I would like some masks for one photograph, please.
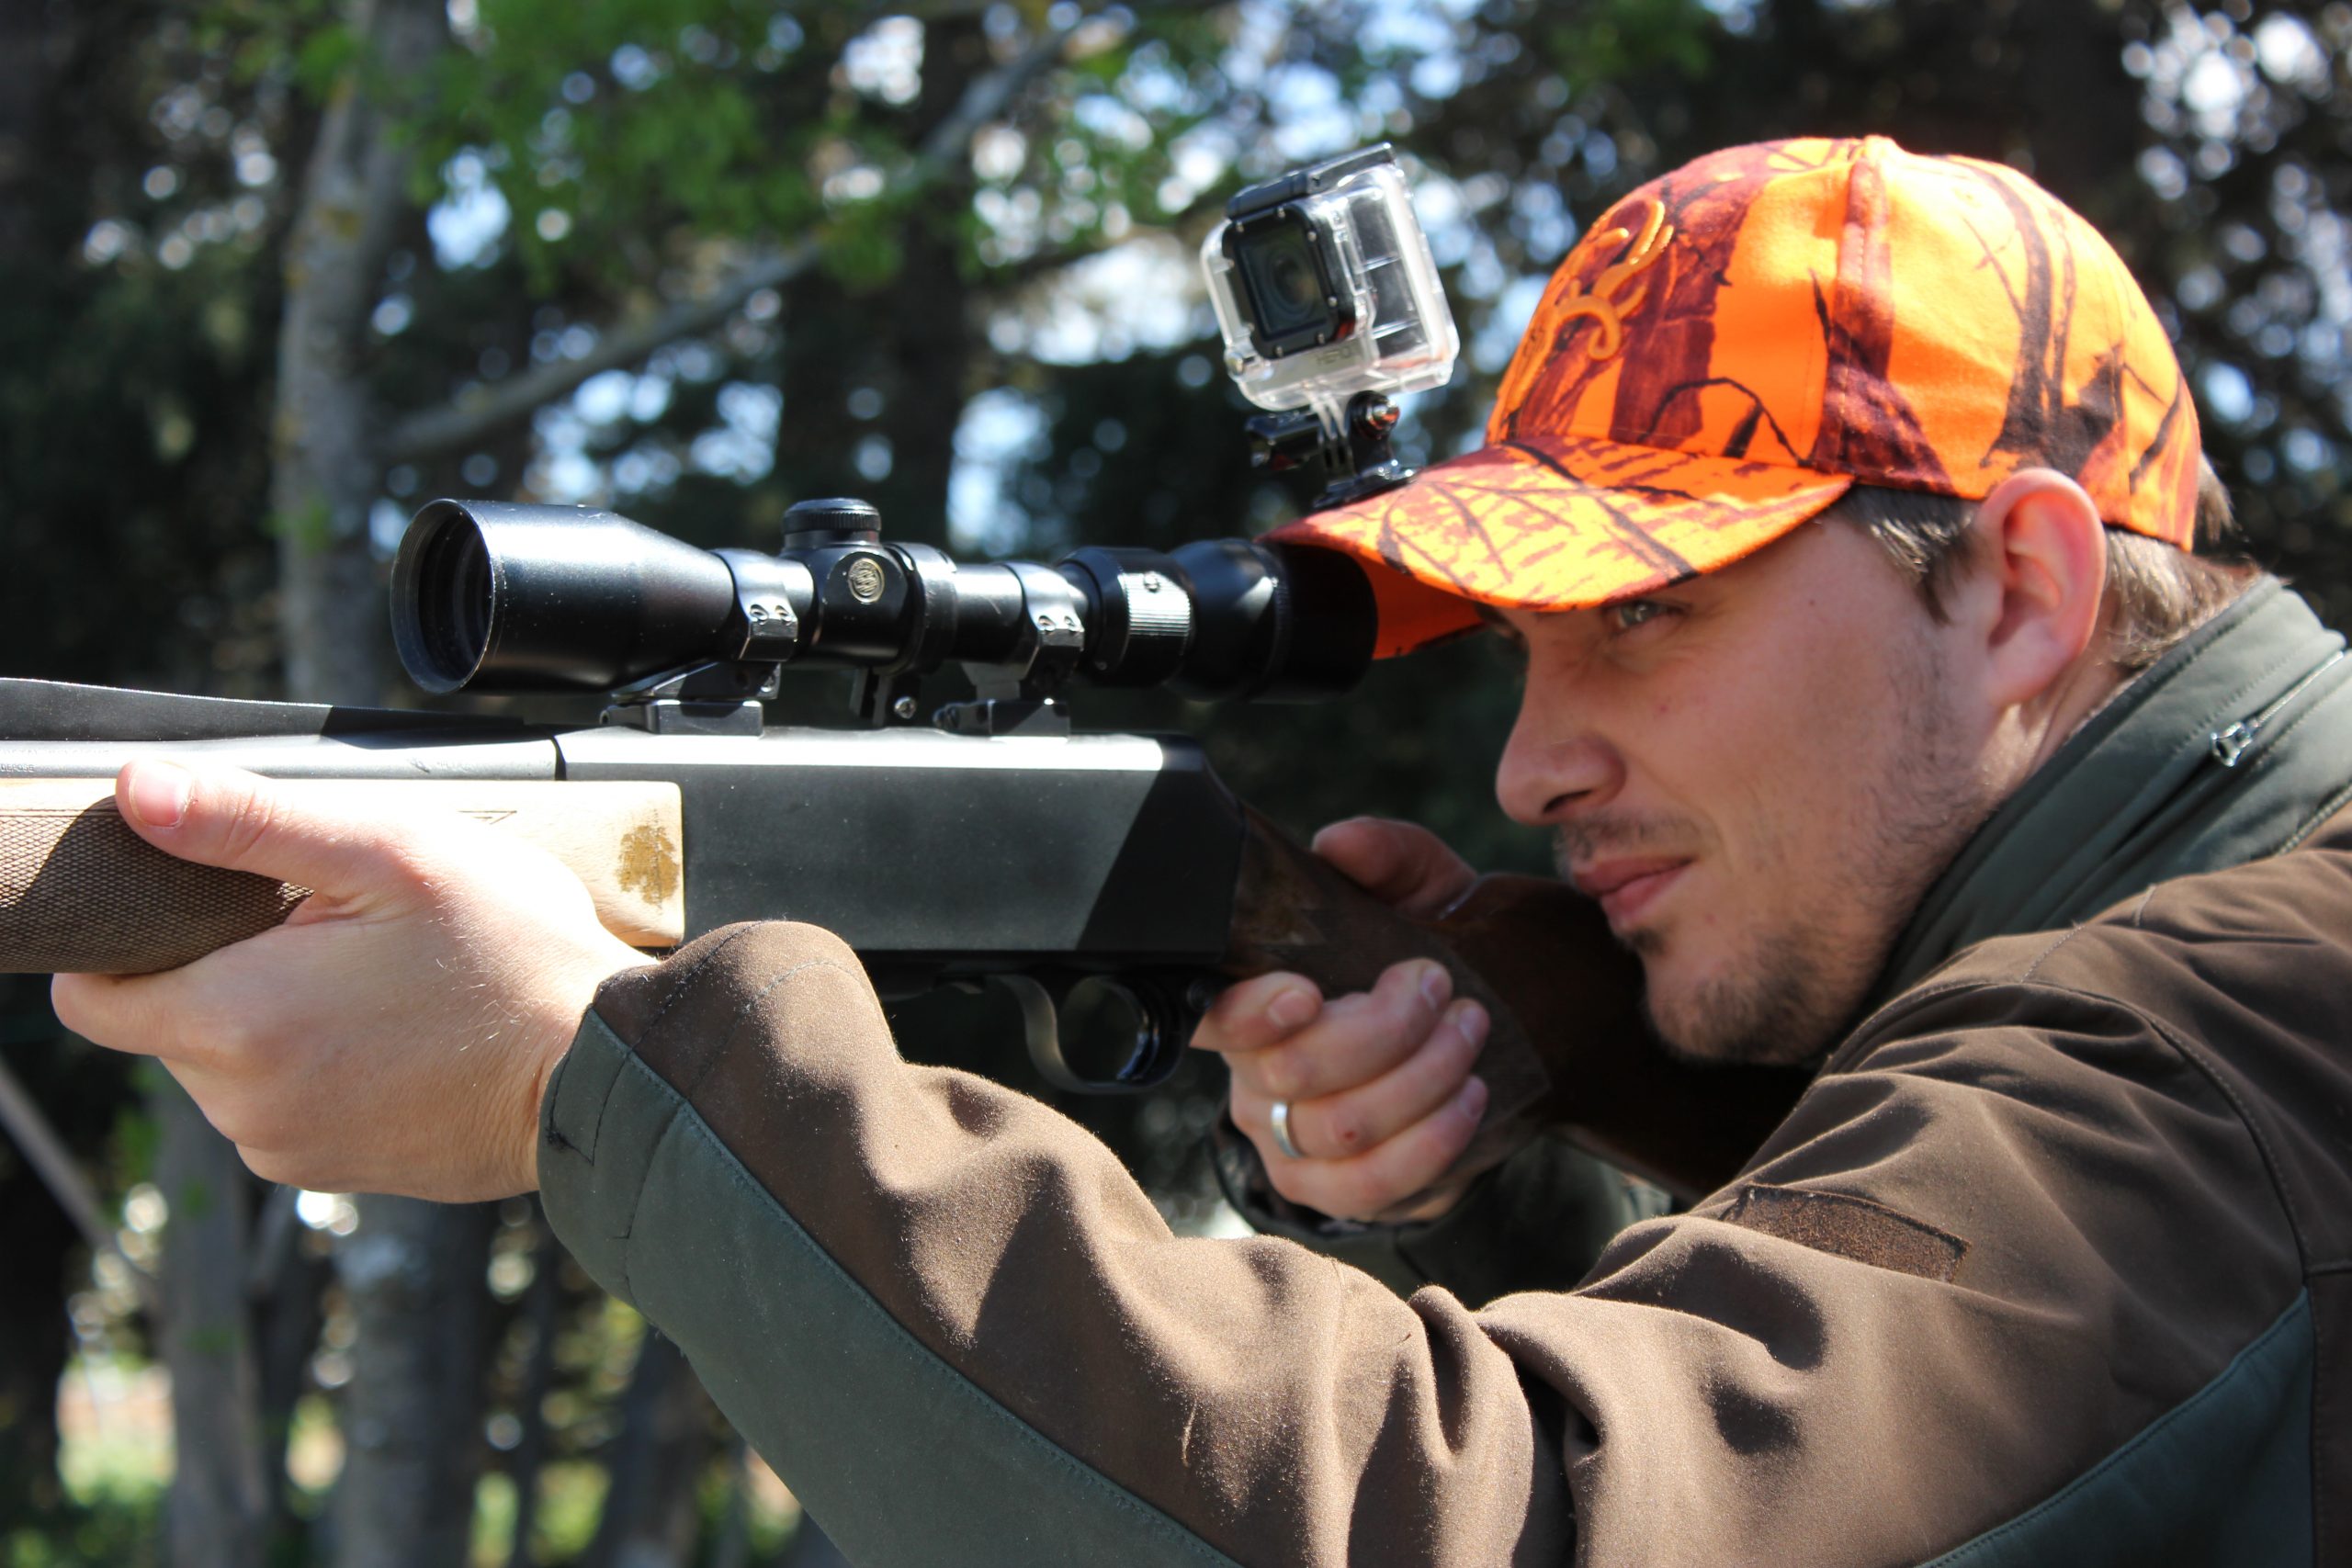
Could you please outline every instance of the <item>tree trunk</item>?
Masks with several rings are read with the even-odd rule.
[[[535,1250],[534,1273],[523,1311],[531,1331],[531,1346],[516,1412],[522,1432],[507,1467],[515,1495],[514,1532],[507,1558],[507,1568],[529,1568],[533,1562],[532,1540],[537,1526],[540,1482],[549,1445],[545,1406],[555,1380],[555,1346],[562,1292],[560,1275],[565,1254],[540,1210],[534,1218],[540,1235]]]
[[[60,1382],[67,1365],[74,1330],[61,1303],[74,1286],[68,1271],[87,1244],[65,1201],[39,1169],[22,1132],[0,1134],[0,1254],[8,1263],[0,1272],[0,1522],[52,1511],[61,1502],[56,1413]],[[26,1094],[45,1113],[49,1131],[85,1163],[115,1120],[120,1098],[92,1066],[96,1054],[73,1044],[47,1005],[45,976],[0,976],[0,1052]]]
[[[844,493],[868,499],[881,510],[885,536],[944,546],[946,541],[946,502],[955,434],[966,402],[974,333],[956,218],[967,206],[971,174],[959,140],[956,164],[927,191],[905,228],[902,266],[886,288],[854,291],[820,273],[794,287],[785,324],[784,407],[775,448],[775,472],[794,500]],[[977,15],[938,18],[926,25],[922,95],[910,140],[921,141],[955,115],[989,62],[980,19]],[[862,445],[875,435],[888,442],[891,460],[886,477],[869,480],[855,466]],[[880,410],[868,420],[850,412],[849,398],[862,388],[881,395]]]
[[[0,1150],[0,1201],[11,1213],[3,1235],[9,1268],[0,1271],[0,1521],[55,1508],[61,1497],[57,1467],[58,1435],[55,1414],[61,1378],[69,1361],[70,1325],[59,1303],[70,1287],[66,1266],[80,1240],[74,1228],[27,1165]]]
[[[50,75],[51,17],[44,0],[0,0],[0,266],[46,261],[32,254],[38,224],[29,197],[41,161]]]
[[[673,1342],[648,1327],[623,1404],[623,1427],[607,1462],[610,1483],[595,1537],[582,1560],[582,1568],[683,1568],[691,1559],[699,1524],[695,1481],[712,1449],[707,1399],[691,1368]]]
[[[359,1200],[359,1228],[337,1248],[337,1269],[356,1317],[353,1379],[345,1390],[343,1416],[346,1458],[336,1497],[335,1568],[401,1568],[468,1562],[481,1434],[479,1422],[485,1359],[485,1273],[496,1208],[491,1205],[446,1206],[402,1198],[369,1197]]]
[[[296,700],[354,703],[380,701],[379,626],[383,624],[367,524],[380,479],[366,361],[368,326],[388,252],[409,209],[409,153],[401,121],[404,102],[447,39],[442,0],[356,0],[349,19],[364,44],[322,116],[288,243],[274,433],[271,508],[277,535],[287,692]],[[361,1229],[338,1251],[338,1269],[358,1326],[345,1407],[346,1459],[336,1504],[336,1556],[340,1568],[393,1568],[468,1559],[481,1359],[480,1319],[490,1212],[372,1197],[361,1201]]]
[[[2141,88],[2123,68],[2121,30],[2117,17],[2105,6],[2079,7],[2018,5],[2011,15],[2013,46],[2019,59],[2018,101],[2030,107],[2024,128],[2035,150],[2035,178],[2100,227],[2125,217],[2115,197],[2135,203],[2144,199],[2144,188],[2131,172],[2146,126],[2136,109]]]
[[[59,1500],[55,1411],[59,1379],[68,1359],[69,1327],[59,1304],[67,1259],[79,1241],[74,1228],[24,1160],[0,1144],[0,1201],[9,1217],[0,1231],[0,1254],[10,1261],[0,1276],[0,1520],[53,1508]],[[73,39],[47,0],[0,0],[0,285],[14,300],[40,301],[55,293],[54,222],[43,209],[40,175],[54,174],[50,132],[53,90]],[[0,1044],[62,1035],[37,990],[47,983],[31,977],[0,977]],[[16,556],[22,522],[0,515],[0,541]]]
[[[356,0],[352,24],[364,40],[359,64],[336,87],[320,126],[288,247],[285,309],[278,345],[271,505],[279,547],[282,630],[288,695],[297,700],[365,704],[380,700],[376,571],[368,539],[368,512],[379,484],[372,423],[375,412],[364,374],[368,325],[386,256],[408,206],[409,152],[401,133],[399,95],[411,91],[447,36],[442,0]]]
[[[212,1129],[176,1082],[168,1081],[150,1097],[159,1131],[154,1179],[168,1205],[160,1261],[167,1302],[161,1331],[163,1359],[171,1378],[175,1466],[167,1508],[168,1560],[173,1568],[247,1568],[263,1562],[277,1485],[266,1466],[259,1406],[259,1377],[246,1294],[250,1178],[232,1145]]]
[[[324,1321],[324,1290],[331,1269],[326,1260],[305,1248],[305,1228],[297,1214],[295,1188],[273,1188],[254,1224],[246,1285],[257,1380],[258,1429],[264,1472],[272,1478],[268,1538],[282,1548],[284,1533],[294,1526],[287,1507],[288,1490],[274,1480],[285,1472],[295,1404],[310,1385],[309,1369]]]

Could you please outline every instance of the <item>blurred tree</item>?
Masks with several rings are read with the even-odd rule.
[[[160,1352],[172,1378],[175,1467],[167,1514],[169,1562],[179,1568],[230,1568],[265,1556],[278,1491],[271,1461],[277,1452],[263,1432],[258,1361],[245,1288],[251,1223],[251,1182],[231,1149],[222,1158],[222,1142],[175,1083],[159,1087],[150,1101],[160,1128],[154,1179],[170,1209],[160,1269],[168,1290],[159,1330]]]
[[[288,694],[297,700],[365,705],[379,698],[376,637],[353,635],[350,619],[378,596],[368,516],[381,482],[374,439],[379,413],[368,373],[369,334],[387,261],[413,202],[411,164],[422,96],[447,36],[442,0],[363,0],[340,31],[321,31],[313,41],[352,51],[328,89],[287,240],[285,309],[277,332],[270,515],[278,538],[280,626]]]

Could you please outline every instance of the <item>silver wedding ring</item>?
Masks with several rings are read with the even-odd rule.
[[[1271,1129],[1274,1142],[1286,1157],[1295,1160],[1301,1160],[1306,1157],[1294,1142],[1290,1128],[1291,1104],[1286,1100],[1276,1100],[1272,1104],[1270,1114]]]

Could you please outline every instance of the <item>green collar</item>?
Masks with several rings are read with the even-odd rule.
[[[2323,626],[2302,600],[2268,577],[2127,686],[1997,809],[1927,894],[1896,944],[1870,1006],[1909,987],[1968,945],[1995,936],[2048,930],[2078,922],[2163,880],[2247,863],[2289,848],[2352,796],[2352,660],[2344,658],[2345,639]]]

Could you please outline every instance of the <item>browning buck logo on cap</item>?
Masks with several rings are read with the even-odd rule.
[[[1530,609],[1577,609],[1634,595],[1737,559],[1823,510],[1855,481],[1977,498],[2029,463],[2051,466],[2077,478],[2109,522],[2186,547],[2192,534],[2199,445],[2196,413],[2161,325],[2113,250],[2082,220],[2017,171],[1969,159],[1915,156],[1883,138],[1765,143],[1711,154],[1643,187],[1617,205],[1558,269],[1503,378],[1482,450],[1434,466],[1407,488],[1303,520],[1281,534],[1381,563],[1382,651],[1398,652],[1474,622],[1471,601]]]
[[[1589,318],[1600,323],[1600,330],[1588,344],[1588,353],[1596,360],[1612,357],[1623,347],[1624,314],[1638,308],[1647,296],[1646,288],[1627,286],[1659,259],[1673,234],[1661,202],[1652,199],[1639,205],[1646,211],[1638,238],[1623,227],[1611,228],[1594,238],[1598,248],[1626,245],[1619,258],[1603,267],[1589,286],[1564,290],[1550,300],[1550,329],[1555,337],[1563,336],[1570,321]]]

